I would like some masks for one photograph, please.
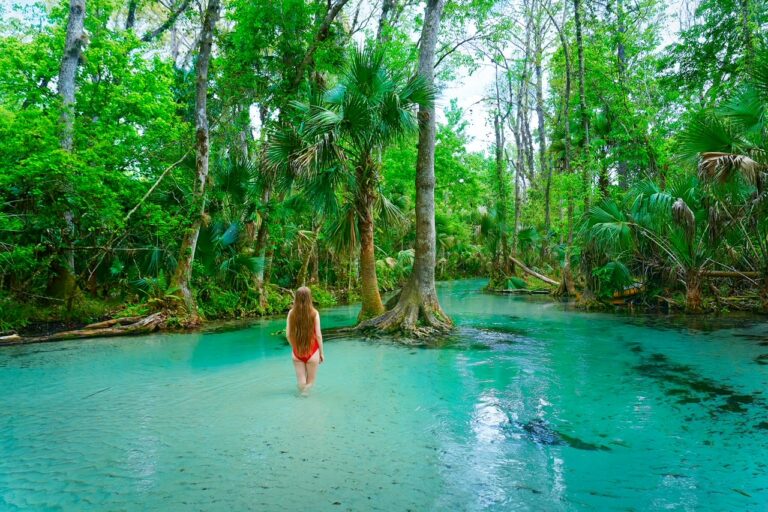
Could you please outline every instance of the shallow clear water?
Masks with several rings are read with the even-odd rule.
[[[441,285],[442,303],[460,325],[453,345],[439,349],[417,349],[352,339],[328,340],[317,386],[308,398],[297,397],[288,347],[273,332],[283,327],[281,320],[259,322],[243,330],[203,334],[162,335],[3,348],[0,353],[0,510],[415,510],[768,510],[768,364],[768,324],[746,318],[679,320],[664,317],[585,314],[545,300],[481,295],[479,280]],[[323,311],[324,327],[350,323],[354,307]]]

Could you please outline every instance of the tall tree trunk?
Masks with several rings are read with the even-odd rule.
[[[582,183],[584,188],[583,205],[585,215],[590,210],[590,203],[592,188],[592,178],[590,174],[591,164],[590,132],[589,117],[587,109],[585,93],[585,70],[584,47],[582,31],[582,0],[573,0],[578,60],[579,100],[579,106],[582,128],[581,149]],[[592,275],[594,258],[593,252],[595,248],[591,244],[587,244],[583,249],[581,261],[581,266],[585,279],[585,285],[579,298],[581,304],[590,308],[596,301],[593,289],[595,283]],[[574,294],[572,277],[563,276],[566,286],[570,285],[569,294]]]
[[[374,223],[374,214],[373,210],[376,199],[377,190],[375,165],[371,156],[367,155],[363,157],[356,170],[358,187],[357,208],[357,219],[360,238],[360,256],[361,298],[362,306],[357,321],[364,321],[382,314],[385,310],[379,291],[375,262]]]
[[[496,270],[499,275],[494,277],[493,281],[497,278],[504,278],[510,275],[509,260],[510,252],[509,248],[507,218],[507,205],[508,201],[507,190],[506,161],[504,157],[504,149],[505,143],[503,131],[504,129],[500,114],[495,114],[494,119],[495,145],[495,160],[496,178],[498,190],[496,200],[496,210],[501,249],[500,254],[497,258]]]
[[[565,63],[565,86],[563,102],[563,114],[564,144],[563,172],[570,173],[571,161],[571,142],[570,125],[569,121],[570,117],[571,74],[572,76],[570,54],[567,39],[560,26],[547,8],[543,6],[555,28],[557,32],[563,48]],[[564,5],[564,17],[565,15],[565,3]]]
[[[571,172],[571,140],[569,123],[570,115],[571,71],[570,53],[565,35],[550,12],[547,10],[549,16],[558,33],[563,49],[566,67],[565,72],[565,84],[563,114],[564,132],[564,151],[563,172],[567,174]],[[574,207],[574,201],[573,194],[569,192],[567,201],[568,241],[565,253],[565,259],[563,271],[563,276],[560,289],[556,291],[557,296],[565,294],[573,295],[575,288],[573,283],[570,260],[570,247],[573,241]],[[565,15],[565,6],[568,4],[564,4],[564,17]]]
[[[517,257],[518,253],[518,240],[521,222],[522,204],[522,183],[521,185],[522,173],[523,158],[521,154],[518,159],[518,164],[515,172],[514,191],[515,204],[514,215],[513,240],[512,244],[513,252]]]
[[[262,210],[260,213],[260,224],[257,232],[255,248],[254,252],[259,260],[259,265],[254,276],[254,282],[259,298],[260,306],[264,309],[267,305],[265,287],[266,282],[265,277],[265,273],[267,265],[267,246],[269,238],[270,206],[271,186],[271,182],[265,184],[262,193]]]
[[[391,19],[395,14],[396,0],[383,0],[382,5],[382,9],[377,32],[376,40],[380,44],[388,42],[389,38],[387,31],[389,28]]]
[[[581,151],[582,179],[584,187],[584,211],[588,212],[590,203],[591,181],[589,174],[590,165],[589,164],[590,139],[589,116],[587,110],[585,92],[585,63],[582,31],[581,8],[581,0],[573,0],[578,62],[579,98],[579,106],[582,128]]]
[[[619,84],[621,90],[621,94],[625,96],[626,69],[627,63],[626,50],[624,41],[626,30],[626,25],[623,0],[617,0],[616,4],[617,28],[617,44],[616,46]],[[627,189],[629,185],[629,168],[625,157],[620,148],[619,153],[618,171],[617,169],[619,187],[623,189]]]
[[[328,10],[324,19],[320,26],[313,42],[299,65],[296,69],[294,74],[294,78],[291,84],[291,88],[295,90],[300,84],[306,70],[310,65],[318,48],[328,37],[330,33],[330,29],[333,22],[343,7],[350,0],[336,0],[335,3],[328,2]]]
[[[750,9],[749,0],[740,0],[739,4],[741,23],[742,37],[744,44],[744,68],[747,72],[751,71],[754,60],[754,48],[752,34],[752,30],[750,22]]]
[[[545,236],[549,236],[549,232],[551,228],[551,193],[552,171],[552,165],[548,165],[547,168],[544,196],[545,206],[545,217],[544,222]]]
[[[58,83],[58,92],[62,99],[60,143],[62,149],[67,152],[72,152],[74,145],[74,131],[76,94],[76,73],[86,41],[84,26],[86,11],[86,5],[85,0],[70,0],[69,13],[64,52],[61,62]],[[64,299],[66,303],[67,309],[71,309],[73,299],[77,291],[74,254],[72,243],[75,234],[74,213],[70,210],[66,210],[63,214],[63,220],[65,227],[62,234],[62,243],[66,248],[63,260],[54,264],[54,279],[49,285],[49,292],[52,296]],[[65,183],[65,194],[69,193],[70,185]]]
[[[538,17],[534,40],[535,49],[534,64],[534,68],[536,79],[536,110],[538,129],[538,146],[539,172],[540,180],[544,179],[544,224],[545,236],[547,236],[550,228],[550,190],[551,178],[546,156],[546,138],[543,85],[543,64],[542,66],[543,54],[542,41],[544,37],[542,23]],[[546,244],[542,244],[542,258],[546,249]]]
[[[269,244],[267,248],[265,256],[264,269],[264,285],[265,287],[270,284],[271,280],[271,273],[273,268],[274,252],[275,248],[274,244]]]
[[[316,237],[314,244],[311,259],[310,265],[310,269],[309,284],[317,284],[320,282],[319,273],[319,244]]]
[[[274,180],[274,172],[262,164],[266,147],[267,124],[269,117],[269,111],[265,105],[260,105],[259,111],[261,148],[262,157],[258,159],[261,166],[261,172],[264,176],[262,182],[260,220],[254,252],[260,261],[253,279],[253,283],[257,291],[259,299],[259,305],[263,311],[268,307],[265,286],[265,273],[267,266],[267,246],[269,238],[269,229],[272,188]]]
[[[408,282],[402,289],[397,305],[384,315],[361,324],[360,328],[376,328],[387,331],[398,330],[417,336],[447,330],[453,325],[440,306],[435,287],[436,241],[434,191],[435,187],[434,163],[436,128],[434,105],[422,105],[418,111],[419,136],[416,172],[416,243],[413,270]],[[429,85],[434,85],[435,54],[440,21],[446,0],[427,0],[421,39],[418,72]],[[364,235],[361,228],[361,242]]]
[[[530,98],[530,71],[532,59],[532,54],[531,39],[533,35],[534,28],[533,11],[530,11],[526,26],[526,33],[525,52],[523,62],[523,69],[520,82],[520,90],[518,94],[518,125],[520,130],[522,143],[523,143],[522,149],[525,163],[528,170],[526,173],[531,181],[534,179],[535,170],[534,165],[534,155],[532,137],[530,129],[530,118],[529,114]]]
[[[312,282],[312,276],[310,273],[310,264],[316,261],[317,251],[317,240],[323,224],[322,218],[318,220],[313,220],[313,229],[307,250],[304,257],[297,282],[300,286],[306,286],[307,284]],[[316,268],[311,271],[316,273]]]
[[[354,263],[355,259],[351,251],[347,256],[348,260],[347,287],[347,294],[346,296],[347,302],[351,302],[352,298],[354,277],[355,276],[354,267]]]
[[[132,30],[135,24],[136,13],[138,6],[138,0],[129,0],[128,6],[128,10],[126,19],[125,28],[127,30]]]
[[[191,207],[192,215],[191,226],[185,230],[180,250],[177,267],[171,280],[170,287],[183,301],[190,322],[195,323],[199,321],[197,306],[190,286],[193,260],[206,205],[206,186],[209,169],[209,130],[207,114],[208,73],[213,41],[213,32],[219,16],[220,0],[209,0],[203,23],[196,69],[196,90],[195,113],[196,139],[196,173],[193,191],[193,199]]]

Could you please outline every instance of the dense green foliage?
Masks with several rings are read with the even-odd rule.
[[[440,41],[436,172],[437,278],[504,275],[495,285],[517,289],[542,286],[541,281],[501,258],[509,256],[577,291],[586,303],[605,302],[635,282],[646,305],[685,306],[692,311],[740,306],[744,297],[768,311],[768,124],[768,4],[763,0],[700,0],[672,38],[666,4],[658,0],[591,2],[521,1],[448,2]],[[216,36],[208,105],[212,149],[206,211],[194,261],[192,282],[203,317],[212,319],[279,312],[290,302],[285,289],[311,282],[322,304],[354,299],[359,295],[358,231],[362,188],[374,201],[376,270],[382,292],[400,286],[414,263],[416,105],[432,97],[414,78],[422,7],[401,1],[381,20],[376,2],[227,0]],[[87,0],[87,42],[77,70],[74,151],[60,146],[62,105],[57,86],[69,13],[65,3],[0,8],[0,271],[0,332],[17,329],[32,321],[58,320],[86,322],[112,315],[144,314],[165,303],[186,223],[195,173],[194,121],[195,61],[202,15],[186,3],[176,19],[161,3]],[[495,75],[480,105],[498,125],[496,143],[480,148],[474,119],[447,88],[491,68]],[[62,268],[74,254],[74,287],[62,282]],[[376,59],[377,72],[367,77],[363,59]],[[360,168],[369,169],[371,180],[360,183]],[[579,41],[574,7],[581,9]],[[329,19],[329,6],[344,5]]]

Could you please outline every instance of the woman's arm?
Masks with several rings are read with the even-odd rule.
[[[290,311],[286,319],[286,330],[285,332],[286,338],[291,346],[293,348],[293,344],[290,338]]]
[[[324,360],[324,354],[323,339],[321,330],[320,317],[319,312],[316,312],[315,323],[315,333],[317,341],[319,346],[320,362],[322,363]]]

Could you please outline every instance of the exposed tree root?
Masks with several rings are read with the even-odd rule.
[[[576,297],[577,293],[573,279],[570,266],[567,263],[563,269],[563,277],[557,289],[553,293],[554,296],[559,297],[567,296],[572,297]]]
[[[107,337],[143,334],[155,331],[163,325],[166,319],[166,314],[159,312],[143,317],[129,317],[90,324],[82,329],[60,332],[45,336],[29,337],[23,337],[16,335],[0,338],[0,345],[12,345],[60,341],[66,340],[97,337]]]
[[[577,306],[583,309],[590,310],[595,310],[604,309],[608,306],[597,298],[592,290],[586,287],[585,287],[581,293],[577,295]]]
[[[399,341],[408,344],[427,344],[428,339],[448,332],[453,328],[453,324],[449,317],[443,312],[436,297],[431,293],[422,294],[418,291],[417,287],[409,284],[398,294],[399,300],[395,306],[381,315],[361,322],[354,330],[368,334],[386,333],[398,335]]]

